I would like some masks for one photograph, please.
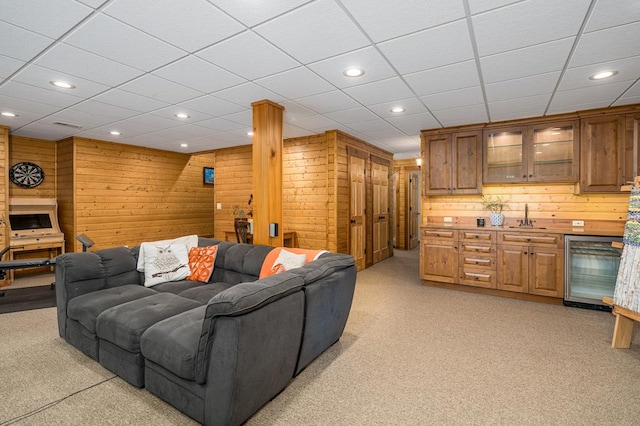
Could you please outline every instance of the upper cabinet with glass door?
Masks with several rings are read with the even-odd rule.
[[[567,121],[517,127],[486,129],[484,136],[484,156],[483,183],[538,182],[574,182],[578,180],[578,147],[578,121]]]

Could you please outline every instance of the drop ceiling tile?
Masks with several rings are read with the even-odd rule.
[[[209,93],[231,87],[246,82],[246,79],[240,77],[199,58],[194,56],[189,56],[152,72],[153,74],[164,78],[171,81],[204,93]]]
[[[1,81],[7,78],[23,66],[26,62],[12,58],[8,57],[9,56],[0,55],[0,81]]]
[[[479,55],[485,56],[530,46],[574,36],[580,28],[590,4],[590,0],[528,0],[477,15],[472,17],[474,31]],[[544,10],[544,14],[537,11]]]
[[[607,84],[614,82],[627,81],[634,82],[640,78],[640,56],[615,61],[610,61],[581,67],[571,68],[566,71],[558,90],[567,90],[592,87],[596,85]],[[605,70],[617,70],[619,73],[607,79],[599,80],[592,80],[588,78],[598,72]]]
[[[49,140],[58,140],[73,136],[81,132],[81,130],[70,127],[55,125],[47,119],[43,119],[21,128],[11,133],[14,135]]]
[[[557,92],[552,101],[553,108],[560,108],[571,105],[576,105],[584,103],[595,103],[604,106],[609,106],[612,101],[624,93],[630,86],[629,82],[613,82],[613,83],[597,85],[591,87]]]
[[[401,151],[413,151],[414,153],[420,149],[420,141],[404,135],[400,136],[383,138],[377,140],[390,148],[394,151],[400,150]]]
[[[104,13],[143,31],[189,52],[194,52],[239,32],[245,29],[245,27],[207,2],[203,0],[154,0],[151,8],[148,0],[119,0],[111,3],[104,9]]]
[[[332,112],[324,114],[327,117],[339,123],[344,125],[348,125],[352,123],[374,120],[380,118],[370,110],[364,107],[360,107],[347,110]]]
[[[509,120],[526,118],[539,116],[540,110],[536,108],[532,110],[524,110],[517,112],[509,111],[505,111],[501,114],[496,113],[494,117],[492,114],[492,122],[506,121]],[[563,112],[570,112],[568,111],[560,111]]]
[[[258,26],[253,30],[272,41],[277,46],[304,64],[317,61],[363,47],[370,44],[367,39],[338,5],[333,0],[317,0]]]
[[[487,122],[488,118],[484,104],[476,105],[433,112],[438,121],[445,127],[447,127],[461,124],[480,123]]]
[[[38,100],[31,100],[3,95],[2,93],[2,89],[0,89],[0,108],[7,109],[21,114],[28,113],[38,117],[48,115],[60,109],[60,107],[43,103]]]
[[[152,74],[146,74],[119,87],[123,90],[153,99],[169,103],[177,103],[201,96],[203,93],[159,77]]]
[[[480,84],[477,67],[474,60],[449,65],[405,75],[404,78],[407,83],[414,91],[419,96],[427,95],[470,87],[476,86]]]
[[[0,55],[7,56],[11,58],[27,61],[31,60],[35,56],[54,42],[55,40],[15,26],[7,23],[0,20]]]
[[[468,60],[474,57],[466,21],[463,19],[458,21],[378,44],[381,51],[390,61],[393,66],[401,73],[410,73],[438,67]]]
[[[210,131],[219,132],[228,132],[241,129],[246,127],[245,125],[235,122],[227,120],[220,118],[214,118],[210,119],[197,122],[195,125],[206,129]]]
[[[640,81],[637,82],[631,87],[627,90],[619,100],[615,102],[615,105],[625,105],[633,103],[640,103]]]
[[[137,136],[142,134],[149,133],[159,130],[157,127],[149,125],[147,122],[143,121],[136,117],[133,118],[113,123],[108,126],[104,126],[93,130],[100,130],[104,129],[104,133],[108,134],[110,130],[114,128],[121,132],[122,139]]]
[[[611,61],[640,55],[640,22],[636,22],[618,27],[607,29],[585,34],[581,38],[569,64],[570,67],[582,66],[607,61]]]
[[[226,70],[249,80],[253,80],[280,72],[299,66],[298,62],[253,32],[247,31],[197,53],[198,56]]]
[[[80,103],[70,108],[72,110],[77,111],[81,111],[92,114],[108,117],[119,120],[130,118],[139,114],[139,112],[130,109],[99,102],[91,99]]]
[[[365,31],[375,42],[379,42],[457,20],[466,17],[462,1],[450,2],[444,2],[440,0],[405,0],[401,2],[394,2],[386,0],[343,0],[342,3],[354,17]]]
[[[251,27],[285,13],[302,5],[309,2],[309,0],[289,0],[267,1],[253,1],[249,8],[244,2],[240,2],[236,0],[216,0],[215,5],[221,8],[247,26]]]
[[[82,98],[52,90],[48,90],[33,86],[14,81],[12,81],[0,87],[0,95],[23,99],[34,102],[37,102],[59,107],[67,107],[82,101]]]
[[[335,89],[335,87],[305,67],[300,67],[286,71],[267,77],[261,79],[255,80],[256,84],[281,95],[286,98],[292,99],[309,96],[330,91]]]
[[[175,143],[175,142],[180,140],[184,140],[196,137],[202,137],[213,134],[212,130],[207,128],[195,125],[185,125],[181,126],[162,130],[163,135],[168,138]]]
[[[2,14],[0,18],[4,21],[51,38],[57,38],[61,36],[79,22],[94,11],[90,8],[74,1],[64,0],[31,0],[27,1],[2,1]]]
[[[511,99],[489,103],[489,109],[492,121],[496,121],[496,117],[502,117],[509,116],[510,118],[514,118],[526,111],[530,115],[535,115],[540,116],[544,115],[547,106],[551,97],[551,93],[547,93],[518,99]]]
[[[350,87],[343,89],[343,91],[364,105],[369,105],[378,104],[386,101],[401,100],[413,97],[413,93],[405,83],[398,77],[378,81],[357,86]]]
[[[206,95],[178,104],[178,106],[191,110],[191,109],[213,116],[219,116],[243,111],[251,107],[244,107],[228,101],[208,95]]]
[[[32,65],[23,70],[12,79],[14,81],[26,84],[46,90],[52,91],[77,97],[88,98],[103,92],[110,88],[105,85],[87,80],[58,71],[48,69],[40,66]],[[50,81],[64,81],[77,87],[73,89],[67,89],[59,88],[51,84]]]
[[[305,107],[311,110],[321,114],[360,107],[362,106],[350,97],[340,91],[335,91],[321,94],[303,98],[296,99],[296,102]]]
[[[419,97],[431,111],[445,110],[480,104],[484,103],[484,97],[480,86],[473,87],[430,95]]]
[[[251,108],[251,103],[265,99],[268,99],[274,102],[279,102],[286,99],[282,96],[268,90],[253,83],[246,83],[214,93],[214,96],[247,108]]]
[[[396,73],[374,47],[367,47],[358,50],[310,64],[308,67],[317,73],[322,77],[337,87],[342,88],[363,84],[396,76]],[[351,67],[358,67],[365,70],[365,74],[358,78],[344,76],[343,71]]]
[[[95,9],[96,9],[104,3],[104,0],[76,0],[79,2],[89,6]]]
[[[640,3],[636,0],[599,0],[595,5],[585,29],[585,33],[630,23],[640,20]]]
[[[222,117],[227,120],[235,122],[252,129],[253,119],[253,114],[251,109],[247,109],[240,112],[226,115]]]
[[[0,105],[0,112],[7,111],[13,112],[18,115],[15,117],[8,117],[0,115],[0,125],[10,127],[12,133],[16,130],[30,123],[38,120],[42,115],[21,111],[15,108],[10,109]]]
[[[94,100],[116,106],[124,106],[129,109],[140,112],[147,112],[156,110],[168,106],[168,103],[159,100],[153,99],[130,92],[118,89],[113,89],[94,97]]]
[[[368,136],[369,136],[373,133],[376,133],[386,131],[392,131],[396,130],[391,124],[383,120],[372,120],[368,121],[353,123],[349,124],[348,127]]]
[[[313,111],[293,101],[284,101],[279,104],[285,108],[284,113],[284,120],[294,123],[297,118],[307,116],[313,115],[317,114]]]
[[[151,114],[143,114],[126,120],[131,123],[136,123],[154,128],[154,130],[159,130],[177,127],[184,125],[184,122],[181,122],[167,118]]]
[[[441,126],[431,113],[427,112],[423,113],[406,115],[388,118],[387,121],[399,129],[410,135],[419,135],[421,130],[427,129],[440,128]]]
[[[196,123],[200,121],[207,120],[213,117],[211,115],[200,112],[196,110],[185,108],[178,105],[173,105],[168,107],[151,112],[152,115],[169,119],[177,122],[183,125],[190,123]],[[189,115],[189,118],[180,118],[175,115],[180,113]]]
[[[242,137],[242,136],[227,132],[227,133],[217,133],[212,141],[212,143],[216,145],[216,149],[238,146],[247,145],[251,144],[251,139],[247,140],[246,136]]]
[[[560,76],[560,71],[556,72],[541,74],[528,77],[502,81],[485,85],[485,89],[488,102],[494,102],[511,99],[515,99],[553,92]]]
[[[573,44],[573,39],[565,39],[490,56],[480,58],[482,73],[486,84],[498,82],[505,80],[525,77],[558,71],[561,71],[564,67]]]
[[[283,138],[286,139],[306,136],[314,134],[313,132],[294,125],[287,123],[283,123]]]
[[[186,55],[185,52],[164,42],[131,27],[112,18],[100,14],[93,17],[66,38],[66,43],[96,54],[128,65],[146,71],[151,71],[156,68]]]
[[[472,14],[476,14],[484,12],[506,6],[510,4],[517,3],[523,0],[474,0],[469,2],[470,11]]]
[[[320,133],[331,129],[335,129],[338,124],[334,121],[322,115],[314,115],[302,117],[296,122],[296,126],[312,131]]]
[[[119,120],[118,119],[109,117],[103,115],[99,115],[71,109],[66,109],[46,117],[47,119],[53,122],[59,122],[77,125],[81,126],[84,129],[92,128],[109,124]]]
[[[35,61],[35,64],[50,69],[63,72],[92,81],[113,86],[123,83],[143,74],[143,71],[128,66],[63,43],[59,43]]]
[[[385,102],[373,105],[368,105],[367,107],[378,116],[385,119],[395,117],[411,115],[428,112],[423,103],[418,99],[414,97],[390,102]],[[396,107],[400,107],[405,109],[402,113],[395,113],[390,110]]]

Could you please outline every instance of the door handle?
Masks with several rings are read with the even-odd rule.
[[[351,219],[350,222],[351,224],[355,224],[356,222],[356,220],[355,219]]]

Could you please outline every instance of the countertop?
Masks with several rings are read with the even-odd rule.
[[[424,225],[421,225],[421,229],[444,229],[467,230],[479,230],[506,232],[551,233],[570,235],[616,236],[623,236],[624,231],[624,227],[617,226],[613,227],[589,226],[580,227],[564,226],[555,224],[551,226],[543,226],[543,225],[531,227],[505,226],[490,226],[479,227],[471,225],[459,224],[451,224],[443,223],[439,224],[432,223]]]

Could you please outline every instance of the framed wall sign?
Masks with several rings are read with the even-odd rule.
[[[215,169],[213,168],[207,167],[203,167],[203,183],[206,185],[214,185],[215,175]]]

